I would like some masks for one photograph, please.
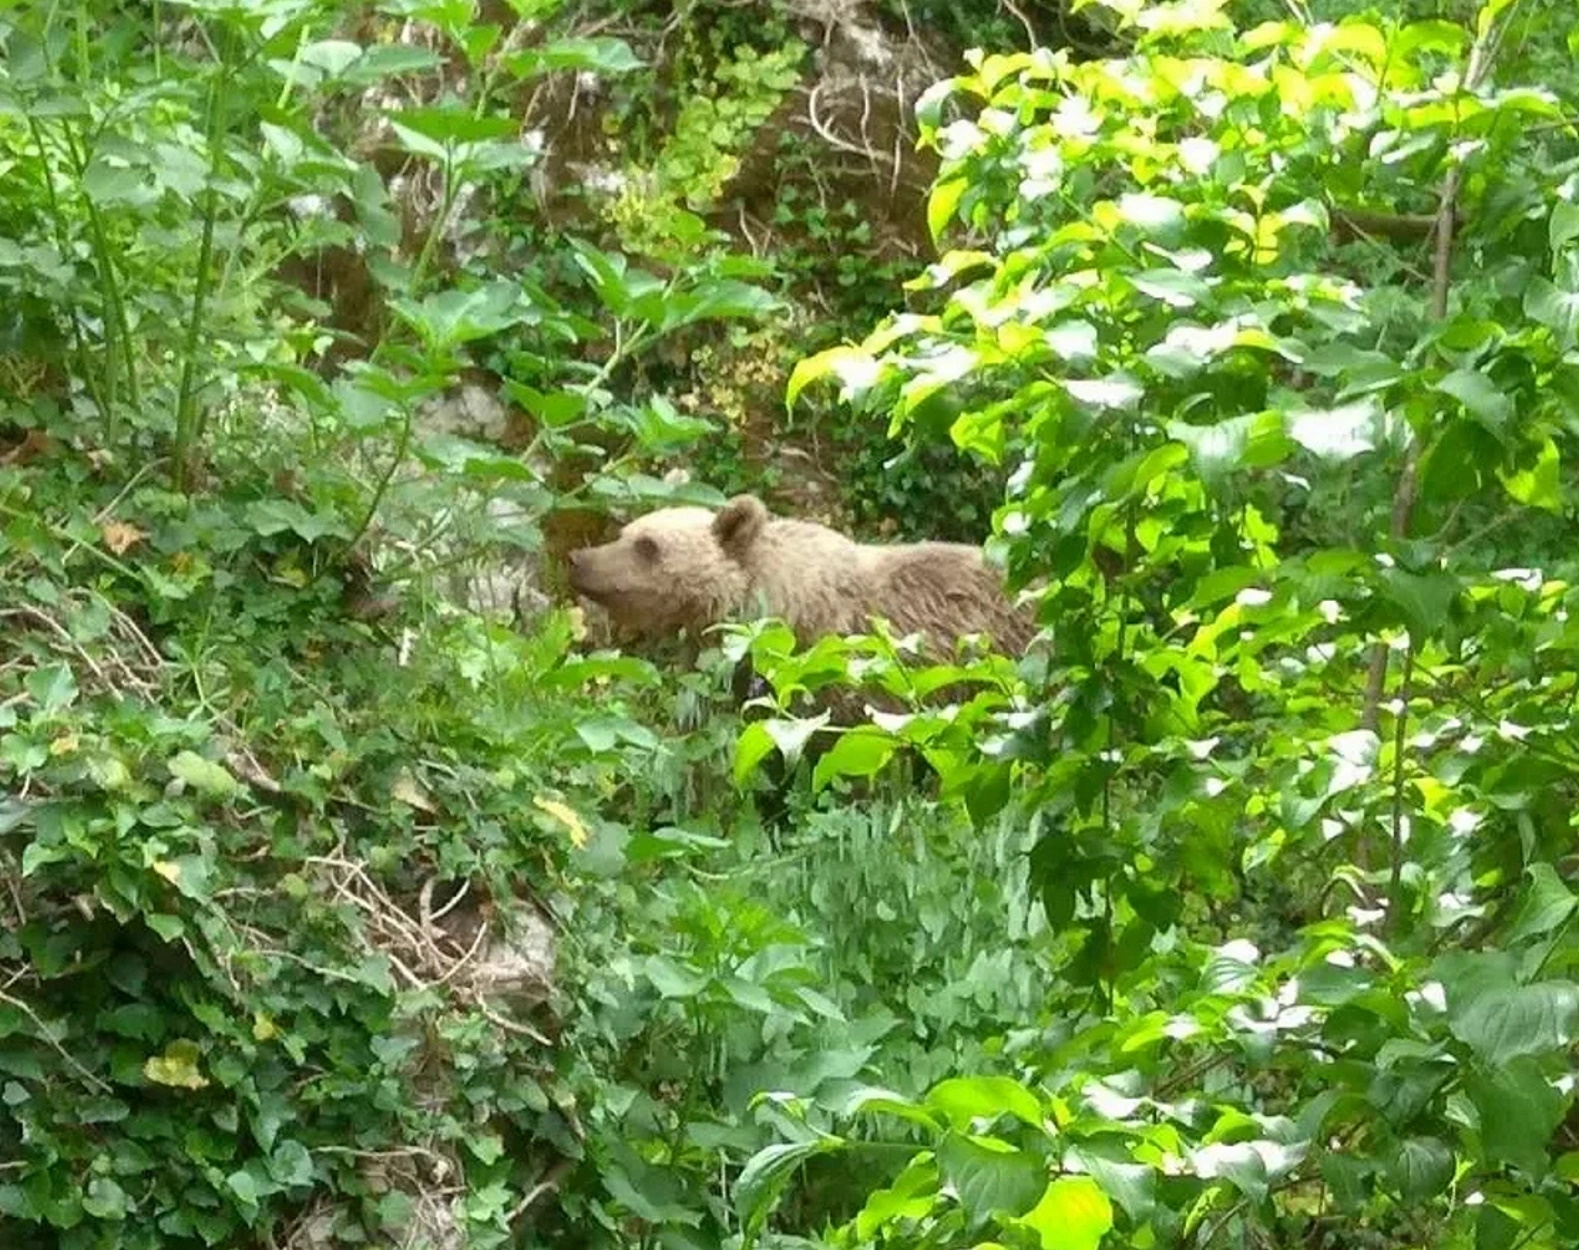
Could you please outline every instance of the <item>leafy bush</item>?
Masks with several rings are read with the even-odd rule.
[[[1568,1245],[1579,1220],[1570,1183],[1568,1057],[1579,1032],[1571,970],[1571,551],[1533,548],[1541,512],[1571,517],[1572,304],[1579,225],[1568,96],[1518,83],[1525,16],[1491,3],[1468,32],[1442,22],[1273,23],[1240,32],[1217,10],[1110,8],[1138,21],[1134,56],[1082,64],[1058,53],[982,57],[929,101],[927,135],[944,155],[931,220],[962,235],[930,276],[947,301],[804,365],[790,390],[831,374],[860,405],[919,423],[949,405],[954,442],[1009,470],[999,541],[1020,579],[1045,578],[1045,701],[958,718],[927,747],[977,811],[1035,811],[1047,824],[1031,858],[1051,926],[1078,945],[1040,1017],[1060,1022],[1012,1077],[949,1079],[918,1101],[867,1093],[832,1118],[820,1108],[748,1169],[764,1204],[802,1160],[867,1148],[856,1111],[896,1120],[925,1147],[834,1239],[840,1246],[939,1244],[980,1237],[1007,1243]]]

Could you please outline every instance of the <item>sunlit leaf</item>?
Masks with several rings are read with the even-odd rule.
[[[976,1121],[991,1121],[1001,1115],[1008,1114],[1033,1127],[1042,1126],[1044,1113],[1035,1095],[1018,1082],[1008,1077],[975,1076],[948,1079],[939,1083],[927,1095],[926,1106],[942,1114],[957,1128],[966,1128]]]
[[[1113,1212],[1111,1202],[1096,1181],[1088,1177],[1069,1176],[1056,1179],[1048,1185],[1039,1202],[1019,1222],[1037,1235],[1042,1250],[1096,1250],[1113,1225]]]

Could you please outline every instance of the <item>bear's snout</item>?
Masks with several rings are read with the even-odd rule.
[[[569,584],[576,593],[590,598],[595,597],[599,589],[595,575],[594,560],[595,551],[590,548],[582,548],[568,552],[566,557]]]

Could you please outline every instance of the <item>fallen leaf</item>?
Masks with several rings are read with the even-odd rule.
[[[403,771],[396,779],[391,788],[392,797],[410,806],[429,813],[435,812],[436,808],[423,790],[409,773]]]
[[[539,795],[534,797],[534,803],[539,809],[560,821],[566,826],[572,842],[578,849],[585,847],[589,839],[589,831],[579,815],[563,802]]]
[[[119,556],[146,538],[146,534],[130,524],[112,520],[101,525],[101,535],[105,545],[113,554]]]

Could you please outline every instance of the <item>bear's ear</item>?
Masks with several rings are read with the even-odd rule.
[[[739,558],[757,541],[768,523],[769,515],[763,503],[754,495],[740,495],[733,498],[715,516],[712,527],[713,533],[720,546],[732,556]]]

